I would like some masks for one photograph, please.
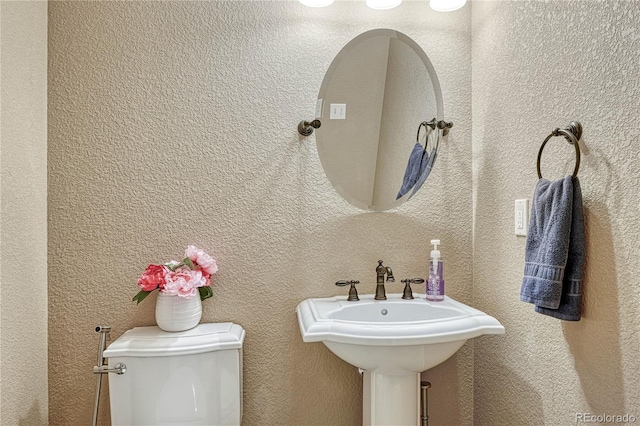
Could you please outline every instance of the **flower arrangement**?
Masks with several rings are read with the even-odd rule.
[[[218,267],[214,258],[202,250],[190,244],[185,251],[185,257],[181,262],[173,261],[163,264],[150,264],[142,274],[137,283],[141,290],[131,299],[139,304],[143,300],[153,291],[157,289],[164,294],[187,298],[194,297],[198,292],[201,300],[205,300],[213,295],[211,288],[211,276],[217,272]]]

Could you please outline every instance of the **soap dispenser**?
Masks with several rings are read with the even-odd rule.
[[[426,286],[426,299],[432,301],[444,301],[444,286],[443,263],[440,251],[438,249],[438,245],[440,245],[440,240],[431,240],[431,243],[434,247],[430,254],[429,275]]]

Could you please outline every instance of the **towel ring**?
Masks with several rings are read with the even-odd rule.
[[[424,121],[419,124],[419,125],[416,137],[416,143],[420,143],[420,133],[423,127],[425,128],[426,135],[427,139],[429,135],[429,128],[433,129],[432,130],[436,127],[432,128],[431,127],[428,122]],[[426,142],[428,142],[427,140],[425,143],[425,149],[426,147]]]
[[[541,165],[541,158],[544,147],[551,138],[555,136],[563,136],[568,142],[574,146],[576,157],[575,167],[572,176],[573,179],[577,176],[580,164],[581,155],[578,140],[580,139],[582,131],[582,126],[580,122],[572,122],[568,127],[563,129],[557,128],[550,133],[542,144],[539,151],[537,161],[537,170],[538,178],[541,179],[542,177],[540,163]]]
[[[424,149],[426,152],[429,142],[429,136],[437,127],[438,129],[438,124],[434,118],[430,122],[424,121],[420,123],[418,129],[416,137],[416,143],[420,145],[420,133],[423,127],[424,127],[426,133],[425,138],[425,144]],[[432,146],[432,150],[434,144],[436,153],[439,147],[440,137],[436,137],[436,141]]]

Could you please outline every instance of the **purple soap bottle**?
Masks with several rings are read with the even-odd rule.
[[[440,245],[440,240],[431,240],[431,243],[434,247],[430,255],[431,256],[429,268],[429,274],[426,285],[426,299],[432,301],[444,301],[444,287],[443,264],[440,251],[438,249],[438,245]]]

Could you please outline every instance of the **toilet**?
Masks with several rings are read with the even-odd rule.
[[[126,332],[109,346],[104,353],[110,369],[121,363],[126,364],[126,371],[123,375],[109,374],[109,386],[111,421],[113,426],[138,425],[208,425],[240,425],[242,416],[242,348],[245,332],[241,326],[231,323],[200,324],[192,329],[181,332],[165,332],[155,326],[134,328]]]

